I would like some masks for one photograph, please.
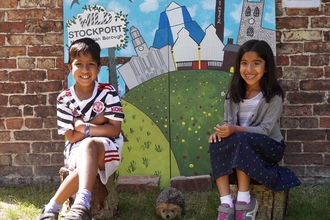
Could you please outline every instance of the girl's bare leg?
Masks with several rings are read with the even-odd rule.
[[[238,184],[238,191],[245,192],[249,191],[250,185],[250,177],[248,176],[242,171],[236,169],[237,178]]]
[[[219,193],[221,197],[226,196],[230,194],[229,177],[227,174],[226,176],[218,177],[220,178],[216,179],[216,183]]]

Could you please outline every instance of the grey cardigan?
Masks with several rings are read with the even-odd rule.
[[[266,99],[264,97],[260,100],[256,109],[252,116],[252,120],[249,126],[246,128],[248,132],[264,134],[279,142],[283,139],[280,129],[280,117],[282,109],[282,105],[283,105],[281,96],[275,95],[270,101],[269,103],[266,103]],[[226,123],[239,125],[238,116],[239,108],[239,104],[233,102],[229,99],[226,99],[224,105],[224,117],[223,124]]]

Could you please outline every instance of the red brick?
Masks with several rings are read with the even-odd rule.
[[[53,69],[55,66],[55,59],[53,58],[38,58],[37,61],[37,68],[40,69]]]
[[[283,17],[281,18],[277,18],[276,21],[276,28],[279,29],[296,29],[303,28],[307,29],[309,24],[308,17],[293,17],[295,18],[289,17]]]
[[[25,143],[11,142],[8,143],[0,142],[0,154],[4,154],[6,153],[10,154],[25,153],[29,153],[30,151],[30,144],[23,142]]]
[[[7,12],[7,18],[9,21],[13,21],[32,20],[43,20],[43,17],[44,13],[43,9],[29,9],[27,10],[11,10]]]
[[[21,129],[23,125],[23,118],[11,118],[6,120],[6,125],[7,129]]]
[[[1,131],[0,134],[0,140],[3,141],[9,141],[11,139],[10,135],[10,131]]]
[[[18,58],[18,68],[22,70],[27,69],[35,69],[35,59],[33,58]]]
[[[212,180],[210,175],[202,175],[198,176],[192,176],[188,177],[182,176],[172,177],[170,181],[171,188],[172,187],[176,188],[182,191],[199,191],[197,192],[203,191],[207,191],[212,190]]]
[[[143,175],[139,176],[120,176],[118,177],[117,186],[117,191],[131,191],[135,192],[142,191],[151,190],[155,189],[159,187],[159,177],[157,176],[146,176]]]
[[[323,128],[330,128],[330,117],[320,117],[320,127]]]
[[[299,81],[295,80],[279,80],[281,85],[285,92],[286,91],[298,91],[299,85]]]
[[[18,154],[13,157],[14,164],[17,166],[18,165],[24,165],[22,166],[31,165],[45,165],[50,164],[50,155],[48,154]]]
[[[15,69],[16,67],[16,60],[14,59],[10,59],[6,58],[8,59],[0,59],[0,66],[5,69]]]
[[[287,100],[292,104],[312,104],[321,103],[324,101],[325,93],[323,92],[305,92],[299,91],[301,92],[291,92],[287,94]]]
[[[31,149],[32,153],[48,153],[59,152],[62,154],[63,154],[64,144],[64,137],[62,134],[62,142],[33,142],[31,145]]]
[[[11,82],[12,81],[20,81],[24,82],[29,81],[44,81],[46,78],[46,71],[42,71],[32,70],[34,71],[28,70],[23,70],[21,71],[12,71],[9,76]]]
[[[300,116],[311,116],[313,113],[313,106],[311,105],[284,105],[282,111],[282,116],[291,116],[295,117]]]
[[[47,96],[45,95],[38,94],[34,95],[13,95],[9,97],[9,99],[10,105],[14,106],[29,105],[39,105],[46,104],[46,100]]]
[[[64,55],[63,48],[62,46],[31,46],[33,47],[29,47],[28,51],[28,55],[31,56],[40,56],[47,57],[52,56],[50,57],[58,56],[62,56]]]
[[[299,16],[311,16],[322,15],[322,9],[320,12],[318,8],[305,8],[307,9],[302,8],[298,9],[294,8],[295,9],[290,8],[289,10],[289,8],[285,10],[287,15],[290,17]]]
[[[297,56],[292,56],[290,57],[291,61],[291,66],[309,66],[310,64],[309,59],[310,57],[306,55],[295,55]]]
[[[32,20],[26,22],[26,31],[29,33],[34,33],[32,34],[40,33],[57,32],[61,32],[63,39],[63,22],[59,21],[38,21]],[[46,34],[45,39],[47,39],[51,36],[54,36],[52,35],[47,35]],[[45,40],[47,45],[48,44],[50,43]]]
[[[27,130],[22,130],[20,131],[14,131],[14,137],[16,141],[22,140],[27,141],[31,141],[40,140],[38,141],[50,140],[50,132],[47,130],[32,130],[26,131]]]
[[[306,153],[300,154],[294,153],[290,154],[292,153],[288,154],[286,154],[284,160],[285,164],[322,164],[323,162],[323,158],[322,154],[316,154]]]
[[[309,90],[322,91],[328,91],[330,86],[330,80],[302,80],[300,83],[300,87],[302,90],[306,90],[311,91]]]
[[[60,57],[61,58],[57,58],[56,61],[56,68],[63,69],[64,69],[65,65],[64,67],[64,59]]]
[[[48,72],[48,80],[65,80],[66,78],[66,74],[63,69],[57,69],[55,70],[50,70],[46,71]]]
[[[319,54],[315,55],[311,55],[311,66],[321,66],[325,65],[325,66],[329,65],[329,54]]]
[[[40,118],[26,118],[25,121],[25,126],[30,129],[30,128],[33,129],[38,128],[42,128],[43,120]]]
[[[304,47],[303,43],[281,43],[277,45],[277,54],[282,55],[287,54],[291,54],[302,53],[304,51]]]
[[[329,41],[325,42],[319,41],[312,41],[308,42],[308,41],[304,43],[304,50],[305,52],[309,52],[314,54],[323,53],[328,53],[328,52],[330,49],[330,43]]]
[[[7,176],[15,174],[16,176],[27,177],[32,177],[33,175],[33,167],[31,166],[2,166],[0,170],[0,176],[4,177]]]
[[[4,106],[8,105],[8,96],[4,95],[0,95],[0,106],[3,105]]]
[[[13,94],[24,93],[25,87],[26,86],[22,83],[3,83],[3,81],[0,85],[0,93],[3,94]]]
[[[311,78],[315,79],[323,77],[323,68],[321,67],[317,68],[299,67],[284,67],[284,72],[283,79],[311,79]]]
[[[0,24],[0,28],[1,32],[8,33],[6,34],[13,33],[24,33],[25,31],[25,26],[23,22],[3,22],[1,23]]]
[[[320,105],[314,105],[313,108],[313,114],[316,115],[326,116],[330,116],[330,105],[328,104],[322,104]]]
[[[52,9],[54,8],[50,9],[46,9],[44,12],[45,14],[45,18],[49,20],[57,20],[62,21],[63,19],[63,9],[61,8]]]
[[[21,117],[22,115],[22,110],[17,107],[1,107],[0,105],[0,118],[8,117],[6,118],[13,117]]]
[[[287,140],[294,141],[325,141],[326,135],[326,134],[325,130],[318,129],[312,130],[311,129],[305,130],[298,129],[296,130],[288,130],[287,133]]]
[[[1,8],[16,8],[18,5],[18,1],[16,0],[4,0],[6,1],[1,1]]]
[[[276,62],[278,66],[288,66],[290,63],[289,57],[287,56],[276,56]]]
[[[302,128],[317,128],[319,127],[318,120],[317,118],[313,117],[308,117],[306,118],[299,118],[299,127]]]
[[[281,128],[297,128],[299,125],[299,120],[298,118],[288,117],[281,117],[281,122],[280,120],[281,124],[280,122],[281,126]]]
[[[43,166],[36,166],[35,171],[35,175],[38,176],[49,176],[53,177],[56,182],[60,182],[60,177],[59,172],[60,168],[64,165],[52,165],[50,166],[46,164]]]
[[[34,108],[35,116],[38,117],[48,118],[50,116],[54,116],[55,118],[56,114],[56,107],[54,106],[38,106]]]
[[[328,17],[323,16],[321,17],[312,17],[311,20],[311,27],[314,28],[329,28],[330,26],[330,18]]]
[[[31,93],[48,92],[52,92],[57,91],[55,92],[62,90],[62,82],[60,81],[52,81],[48,82],[41,83],[37,82],[28,82],[27,85],[27,93]]]
[[[20,8],[37,8],[38,4],[38,0],[20,0],[19,3]]]
[[[26,35],[23,34],[19,35],[8,35],[7,37],[7,41],[9,45],[42,45],[44,42],[44,36],[40,35]]]
[[[325,153],[329,153],[330,151],[330,142],[326,141],[305,141],[303,144],[303,146],[304,152],[309,153],[321,153],[319,152]]]
[[[301,153],[302,151],[302,142],[288,141],[285,142],[285,143],[287,147],[286,148],[285,152],[287,153],[291,152],[292,154],[292,152]]]
[[[26,52],[25,47],[4,47],[0,48],[0,55],[4,56],[5,57],[11,57],[22,56],[26,55]]]

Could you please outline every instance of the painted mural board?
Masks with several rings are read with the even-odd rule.
[[[211,174],[208,147],[208,136],[214,132],[213,126],[223,120],[223,105],[226,91],[233,72],[235,58],[240,44],[250,39],[262,39],[269,43],[276,55],[275,36],[275,2],[271,0],[208,0],[204,1],[190,0],[165,1],[159,0],[120,0],[115,1],[95,0],[64,0],[64,24],[68,20],[78,17],[88,7],[99,7],[115,16],[125,17],[126,33],[124,44],[119,46],[113,45],[114,51],[114,62],[109,63],[109,50],[103,49],[101,54],[105,64],[100,74],[100,80],[109,80],[109,64],[116,64],[117,84],[121,96],[126,118],[122,125],[125,139],[122,162],[117,175],[159,175],[161,180],[160,185],[164,187],[169,185],[170,178],[176,176],[188,176]],[[64,31],[66,50],[68,43],[68,31],[65,26]],[[69,85],[75,82],[69,81]]]

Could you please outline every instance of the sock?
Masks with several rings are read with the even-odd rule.
[[[57,204],[53,198],[49,201],[49,202],[45,207],[44,213],[58,213],[59,211],[62,207],[62,205],[61,204]]]
[[[250,191],[244,192],[238,191],[237,200],[237,201],[241,202],[245,202],[245,203],[249,204],[251,199]]]
[[[229,195],[221,197],[220,198],[221,204],[227,204],[231,207],[229,208],[232,208],[234,207],[233,200],[231,194],[229,194]]]
[[[78,204],[83,205],[88,209],[90,209],[91,193],[89,190],[85,189],[81,189],[76,193],[76,197],[74,203],[74,204]]]

